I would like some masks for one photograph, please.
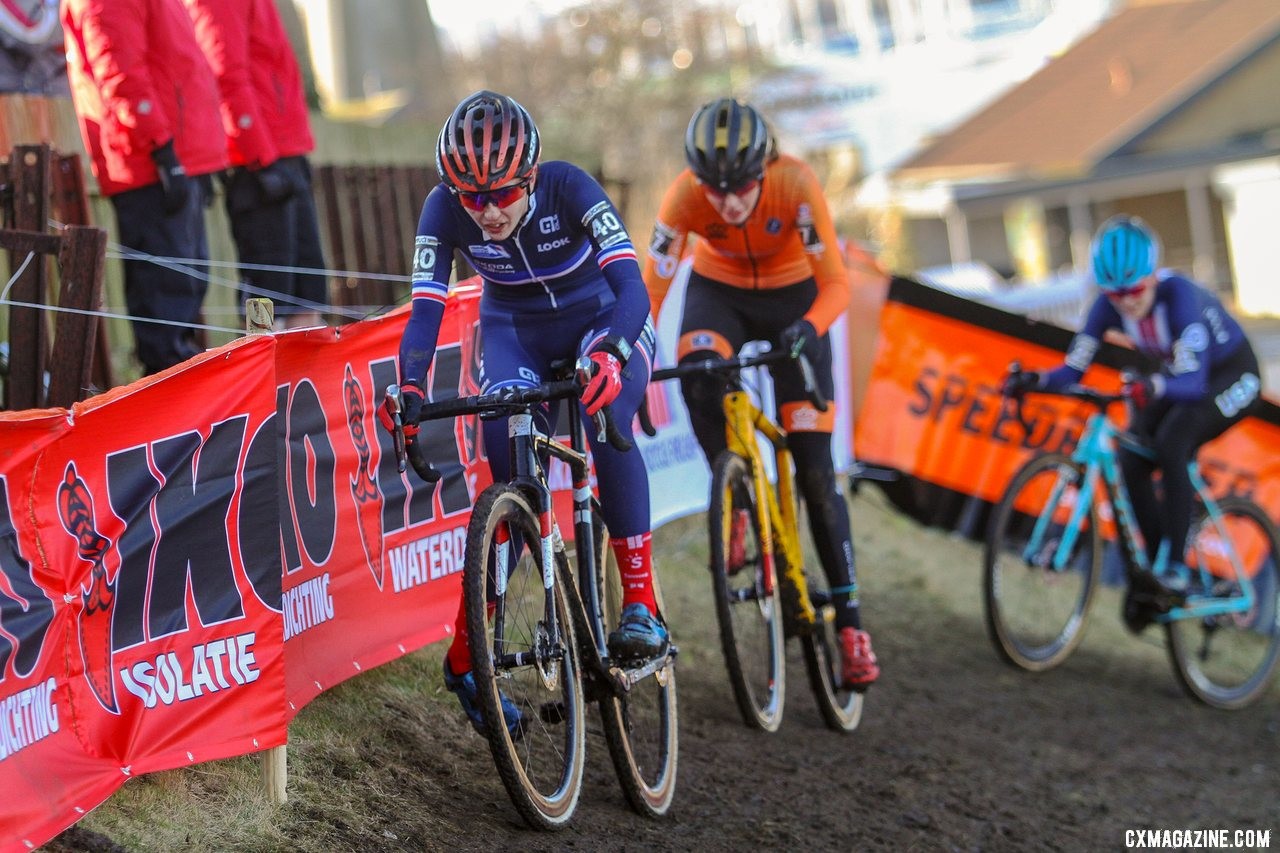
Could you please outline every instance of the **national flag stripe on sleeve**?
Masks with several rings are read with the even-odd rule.
[[[597,256],[597,261],[600,268],[604,269],[607,265],[616,261],[628,259],[636,261],[637,257],[634,248],[628,243],[610,249],[602,252]]]
[[[412,290],[412,297],[415,302],[419,300],[427,300],[441,303],[445,302],[448,289],[447,283],[432,281],[418,281],[413,283]]]

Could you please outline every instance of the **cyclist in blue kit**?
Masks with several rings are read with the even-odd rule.
[[[479,312],[482,347],[481,385],[484,392],[506,387],[535,387],[547,379],[553,361],[588,356],[594,373],[581,392],[581,403],[589,417],[608,405],[618,428],[627,439],[652,369],[654,341],[648,299],[633,245],[612,202],[595,180],[577,166],[557,161],[539,163],[540,137],[530,114],[511,97],[482,90],[463,99],[447,120],[437,140],[436,165],[442,182],[428,194],[418,223],[412,277],[412,310],[400,344],[399,364],[405,424],[416,424],[424,399],[425,378],[435,351],[455,250],[462,252],[484,280]],[[669,635],[657,611],[652,580],[649,487],[646,467],[639,452],[619,452],[589,432],[602,510],[622,577],[624,604],[620,625],[608,638],[611,655],[626,658],[651,658],[666,653]],[[456,694],[474,726],[482,728],[470,662],[464,613],[460,608],[453,642],[444,660],[445,685]],[[483,421],[484,442],[495,482],[509,477],[507,426],[502,420]],[[504,699],[508,727],[516,734],[521,724],[517,709]]]
[[[1161,247],[1155,232],[1140,218],[1122,215],[1107,220],[1096,233],[1091,250],[1093,270],[1101,294],[1092,305],[1084,325],[1071,342],[1063,365],[1044,374],[1024,373],[1006,392],[1017,393],[1022,387],[1060,388],[1078,381],[1092,361],[1108,329],[1121,329],[1139,351],[1161,363],[1158,371],[1127,382],[1123,391],[1137,406],[1130,430],[1148,440],[1155,454],[1154,461],[1121,447],[1120,460],[1125,481],[1153,567],[1166,566],[1161,575],[1138,578],[1148,598],[1154,596],[1160,610],[1185,597],[1188,574],[1183,564],[1194,494],[1187,468],[1199,447],[1248,415],[1260,402],[1261,381],[1257,357],[1240,326],[1211,292],[1175,272],[1158,268]],[[1163,499],[1158,501],[1152,477],[1157,466],[1162,471]]]

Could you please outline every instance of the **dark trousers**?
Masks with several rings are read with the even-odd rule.
[[[274,167],[288,179],[293,191],[288,197],[273,202],[265,199],[255,175],[247,169],[232,169],[225,177],[225,204],[240,264],[270,267],[325,270],[325,263],[321,246],[317,213],[312,190],[310,165],[304,156],[281,157]],[[240,298],[265,297],[273,299],[276,316],[284,316],[301,312],[324,311],[329,303],[327,277],[323,274],[242,267],[240,277],[244,287]]]
[[[186,360],[201,351],[193,328],[146,321],[151,319],[180,324],[199,323],[201,308],[207,289],[204,264],[187,271],[185,259],[207,261],[209,256],[204,216],[205,182],[192,179],[190,195],[184,208],[169,216],[164,213],[163,196],[159,182],[110,197],[116,213],[120,244],[130,250],[158,258],[125,259],[124,264],[124,283],[126,306],[131,317],[136,343],[136,354],[147,376]]]

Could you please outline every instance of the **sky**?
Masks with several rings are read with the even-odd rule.
[[[469,3],[462,0],[426,0],[433,20],[438,28],[445,30],[451,39],[464,43],[472,42],[480,34],[502,22],[513,21],[536,12],[550,14],[572,6],[580,4],[581,0],[486,0],[480,3]]]

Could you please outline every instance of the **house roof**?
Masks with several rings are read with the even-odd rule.
[[[1136,0],[1032,76],[896,168],[896,177],[922,180],[932,178],[1061,177],[1085,173],[1229,73],[1256,52],[1280,38],[1280,0]]]

